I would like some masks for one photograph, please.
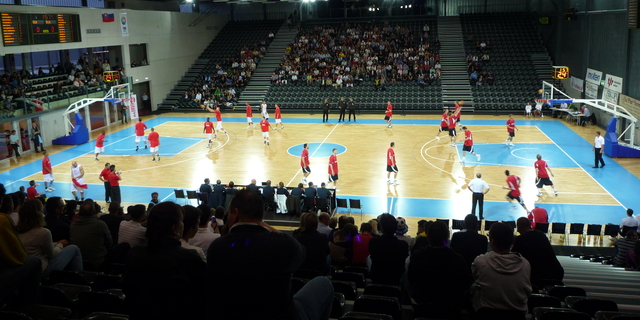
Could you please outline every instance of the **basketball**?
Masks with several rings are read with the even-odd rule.
[[[203,104],[200,105],[201,109],[205,109],[205,105]]]
[[[459,101],[459,105],[464,105],[465,103],[465,101]]]
[[[540,94],[541,94],[545,91],[543,89],[539,89],[538,92]]]

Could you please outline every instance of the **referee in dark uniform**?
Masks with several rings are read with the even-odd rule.
[[[338,122],[343,122],[345,118],[347,104],[344,97],[341,97],[339,103],[338,101],[338,106],[340,113]]]
[[[328,99],[324,99],[323,106],[322,104],[323,119],[322,123],[328,122],[329,111],[330,107],[329,104]]]
[[[355,123],[356,121],[356,108],[355,103],[353,98],[351,98],[350,97],[349,102],[347,102],[349,113],[349,123],[351,119],[351,117],[353,114],[353,119]]]
[[[482,177],[481,173],[477,173],[476,178],[471,180],[468,185],[468,189],[472,192],[472,207],[471,214],[475,215],[476,207],[477,204],[479,208],[479,212],[478,216],[480,220],[483,220],[483,207],[484,195],[489,192],[490,189],[488,184],[480,178]]]

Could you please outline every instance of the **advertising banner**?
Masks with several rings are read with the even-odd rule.
[[[120,20],[121,31],[122,37],[129,37],[129,31],[128,26],[127,13],[121,13],[119,14]]]
[[[131,95],[129,102],[129,110],[130,120],[134,120],[139,118],[137,102],[137,97],[134,93],[133,95]]]
[[[605,88],[604,88],[602,96],[602,99],[606,101],[614,104],[618,104],[619,94],[619,93],[609,89]]]
[[[601,80],[602,80],[602,72],[587,68],[586,81],[592,83],[599,85]]]
[[[584,80],[571,76],[571,87],[579,91],[579,92],[583,92],[584,90]]]
[[[590,82],[587,82],[586,81],[584,89],[585,88],[584,92],[586,97],[594,99],[597,99],[598,95],[598,85]]]
[[[620,77],[615,76],[607,74],[605,80],[605,88],[609,89],[618,93],[622,93],[622,87],[623,79]]]

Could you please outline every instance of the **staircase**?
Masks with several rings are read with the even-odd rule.
[[[238,106],[244,106],[246,102],[256,105],[263,101],[270,85],[270,79],[273,72],[280,64],[284,53],[287,46],[297,33],[297,24],[293,24],[290,32],[286,23],[285,21],[276,34],[274,39],[268,48],[264,58],[260,62],[252,75],[251,80],[239,96]]]
[[[531,56],[532,64],[534,65],[536,74],[541,81],[545,81],[551,83],[555,82],[552,77],[552,62],[550,56],[546,53],[532,53]]]
[[[469,76],[467,70],[463,37],[459,17],[457,16],[438,17],[438,28],[439,38],[441,45],[440,53],[441,59],[441,77],[443,104],[447,105],[453,104],[455,100],[464,100],[467,102],[464,107],[465,110],[473,110],[472,91],[469,82]]]
[[[184,91],[189,91],[193,88],[193,83],[199,75],[203,73],[204,69],[207,65],[210,60],[208,59],[197,59],[187,71],[184,76],[182,76],[180,80],[174,87],[163,101],[158,107],[158,110],[169,110],[177,108],[178,101],[179,103],[184,95]]]

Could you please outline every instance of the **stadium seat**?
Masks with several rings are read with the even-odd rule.
[[[339,272],[333,275],[332,276],[332,280],[345,281],[350,282],[354,282],[358,288],[363,288],[366,286],[366,282],[365,277],[362,273],[346,272]]]
[[[595,317],[595,313],[598,311],[618,311],[618,306],[614,301],[595,298],[591,298],[582,296],[567,296],[565,299],[566,306],[579,312],[583,312],[588,314],[592,317]]]
[[[354,301],[357,297],[356,293],[357,287],[355,283],[353,282],[344,281],[332,280],[333,288],[334,288],[334,292],[338,292],[343,294],[344,295],[346,300],[349,300]]]
[[[394,320],[394,318],[390,315],[376,313],[360,312],[355,312],[351,311],[346,313],[341,317],[340,316],[339,320]]]
[[[548,295],[553,296],[561,300],[562,301],[564,301],[567,296],[585,296],[586,298],[586,291],[583,289],[578,287],[562,286],[552,286],[548,291]]]
[[[527,301],[528,305],[529,313],[532,313],[534,308],[541,307],[548,307],[561,308],[561,300],[556,297],[548,295],[540,294],[531,294]]]
[[[353,307],[353,311],[361,312],[376,313],[386,314],[392,316],[394,320],[402,320],[402,312],[401,308],[400,303],[397,298],[374,296],[362,295],[355,301]]]

